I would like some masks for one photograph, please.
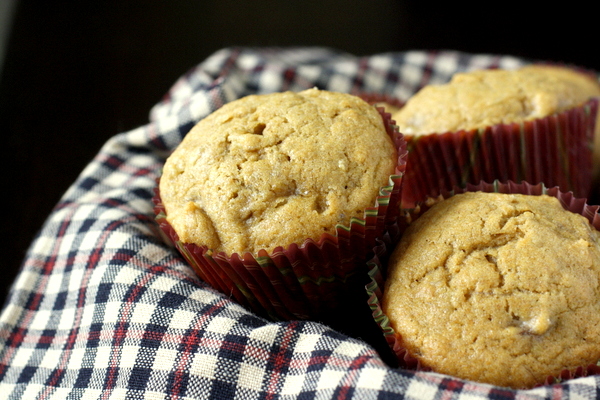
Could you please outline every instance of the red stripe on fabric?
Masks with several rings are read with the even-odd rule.
[[[199,338],[199,333],[201,329],[215,312],[220,310],[227,304],[227,300],[221,299],[203,314],[198,316],[198,319],[189,333],[183,336],[181,343],[185,346],[180,353],[181,355],[177,366],[173,372],[174,379],[173,386],[168,396],[172,399],[176,399],[181,398],[184,378],[184,374],[192,358],[192,350],[195,346],[199,346],[204,342],[203,338]],[[220,345],[223,342],[218,341]]]
[[[298,321],[291,321],[286,327],[282,341],[278,352],[269,358],[274,358],[273,363],[276,366],[270,375],[270,379],[268,384],[266,400],[272,399],[279,396],[278,389],[277,387],[279,382],[282,369],[290,365],[291,360],[285,355],[290,345],[292,337],[293,337],[298,326]]]
[[[431,78],[433,67],[437,58],[437,53],[435,52],[430,52],[428,53],[427,54],[427,60],[425,68],[422,69],[423,75],[422,73],[421,81],[419,85],[418,90],[429,84],[429,82]]]
[[[54,335],[41,335],[37,341],[36,342],[36,343],[41,344],[50,345],[53,341],[55,337]]]
[[[229,74],[229,70],[235,65],[238,58],[241,53],[241,49],[237,48],[239,49],[232,49],[231,54],[226,60],[223,64],[219,74],[219,78],[224,78],[228,76]]]
[[[118,220],[108,225],[103,233],[100,237],[91,255],[88,257],[85,272],[82,278],[82,283],[78,292],[77,307],[73,323],[73,327],[70,331],[60,359],[58,368],[54,371],[47,381],[47,385],[44,391],[40,395],[39,399],[42,400],[47,397],[62,380],[73,348],[78,339],[81,320],[85,303],[85,295],[87,290],[87,286],[94,269],[101,258],[107,240],[111,233],[119,226],[131,222],[128,220]]]
[[[555,400],[559,400],[564,398],[565,396],[565,390],[563,389],[563,385],[553,385],[552,388],[552,399]]]
[[[245,349],[249,347],[244,344],[239,343],[224,341],[226,342],[222,342],[222,344],[220,347],[220,349],[226,350],[237,353],[243,354]]]
[[[121,351],[121,346],[128,335],[129,321],[137,298],[151,279],[157,276],[155,269],[148,269],[146,274],[134,285],[129,295],[123,302],[123,307],[120,313],[120,321],[117,322],[117,326],[113,335],[113,344],[111,347],[111,353],[109,363],[107,370],[107,376],[104,383],[104,391],[102,396],[103,400],[109,398],[117,380],[119,362]]]
[[[500,56],[494,56],[490,62],[488,68],[492,69],[495,68],[499,68],[500,66]]]
[[[49,272],[53,269],[57,259],[62,240],[69,225],[72,217],[76,210],[72,209],[70,213],[65,217],[61,225],[55,238],[56,240],[47,261],[41,266],[42,273],[40,278],[40,282],[36,296],[34,296],[34,301],[35,307],[29,306],[26,310],[24,317],[14,325],[25,327],[29,326],[35,315],[40,302],[43,297],[42,295],[45,291],[49,278]],[[18,328],[14,335],[12,332],[9,337],[10,345],[3,358],[0,362],[0,376],[4,375],[14,355],[26,336],[27,328]]]
[[[363,92],[364,82],[364,77],[365,73],[368,68],[369,58],[367,57],[362,57],[358,59],[357,72],[356,76],[353,80],[353,84],[350,93],[354,93]]]
[[[338,399],[344,399],[352,397],[351,389],[355,389],[352,386],[356,379],[359,374],[359,370],[369,361],[374,357],[371,355],[364,355],[357,358],[353,359],[349,367],[349,371],[336,397]]]
[[[114,170],[118,170],[120,166],[124,164],[124,160],[120,158],[116,157],[112,155],[107,155],[102,163],[108,166],[112,169]]]
[[[220,108],[223,104],[223,102],[219,95],[221,93],[219,90],[215,90],[227,79],[230,69],[234,67],[241,52],[241,49],[233,49],[230,56],[225,60],[221,69],[218,77],[210,84],[210,88],[208,94],[212,102],[215,109]]]
[[[291,367],[297,369],[302,369],[313,366],[327,364],[328,366],[346,369],[351,368],[354,361],[348,361],[347,359],[336,357],[335,353],[327,356],[313,356],[308,360],[292,360],[289,365]],[[382,366],[386,365],[383,361],[377,358],[374,352],[372,356],[366,355],[363,357],[371,357],[371,361],[373,362],[373,365]]]
[[[296,67],[287,67],[283,72],[282,76],[283,82],[282,81],[281,92],[289,90],[290,87],[296,76]]]
[[[440,386],[441,389],[443,389],[440,400],[450,400],[456,397],[456,394],[462,391],[464,387],[464,382],[454,379],[443,379],[442,383]]]

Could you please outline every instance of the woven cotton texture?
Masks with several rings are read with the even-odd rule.
[[[324,48],[268,49],[228,48],[217,52],[176,82],[163,101],[152,109],[148,125],[117,135],[107,142],[60,201],[33,242],[0,316],[0,399],[393,399],[519,399],[599,398],[600,378],[586,377],[523,392],[463,381],[434,373],[404,371],[388,367],[371,345],[314,322],[271,323],[254,315],[199,280],[175,250],[164,244],[154,220],[152,198],[154,186],[166,157],[196,122],[227,102],[249,94],[316,87],[333,91],[384,93],[405,100],[425,84],[446,82],[454,72],[485,67],[516,67],[525,62],[516,58],[485,55],[475,56],[453,52],[407,52],[358,57]]]

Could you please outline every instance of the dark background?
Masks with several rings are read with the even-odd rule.
[[[179,77],[220,48],[239,45],[263,46],[313,45],[333,47],[358,55],[417,49],[449,49],[477,53],[508,54],[533,59],[566,62],[600,71],[600,58],[596,52],[597,38],[595,14],[580,5],[527,12],[527,3],[484,2],[479,8],[463,6],[454,1],[440,5],[424,1],[374,0],[308,0],[122,1],[86,2],[6,0],[0,8],[0,32],[4,32],[0,75],[0,132],[3,143],[3,227],[0,295],[4,298],[29,244],[60,197],[108,138],[146,123],[150,109]]]

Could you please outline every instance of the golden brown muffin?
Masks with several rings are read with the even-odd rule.
[[[555,197],[472,192],[454,196],[435,205],[411,225],[391,257],[382,306],[404,347],[415,357],[432,370],[466,379],[515,388],[530,387],[563,370],[596,363],[600,357],[600,235],[583,216],[564,210]]]
[[[483,70],[455,74],[449,83],[442,85],[430,85],[425,87],[407,101],[406,106],[391,115],[402,134],[418,136],[428,134],[477,129],[495,125],[523,122],[546,117],[581,105],[591,98],[600,96],[600,83],[590,75],[571,68],[546,65],[529,65],[516,70],[503,70],[499,69]],[[594,148],[594,177],[600,175],[600,124],[596,124]]]
[[[540,65],[531,65],[515,70],[482,70],[456,74],[448,84],[427,86],[412,97],[402,109],[392,115],[403,134],[414,135],[449,132],[475,129],[502,123],[505,124],[542,118],[580,105],[592,97],[600,96],[600,86],[596,80],[587,75],[568,68]]]
[[[345,94],[311,89],[297,93],[290,92],[248,96],[227,104],[198,123],[188,134],[166,162],[160,184],[160,192],[168,220],[184,243],[193,243],[230,254],[271,250],[277,246],[287,247],[291,243],[302,243],[306,238],[319,239],[324,232],[334,233],[336,224],[348,225],[351,217],[363,217],[365,208],[373,206],[380,187],[387,184],[397,162],[396,150],[384,126],[382,118],[376,109],[357,97]]]

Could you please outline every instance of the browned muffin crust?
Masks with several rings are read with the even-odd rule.
[[[393,118],[399,127],[400,132],[410,135],[418,135],[476,129],[503,123],[504,124],[542,118],[580,105],[591,98],[600,96],[600,83],[588,75],[570,68],[545,65],[529,65],[516,70],[503,70],[499,69],[483,70],[455,74],[449,83],[442,85],[430,85],[425,87],[407,101],[405,106],[393,114]]]
[[[376,109],[357,97],[346,94],[311,89],[297,93],[290,92],[248,96],[227,104],[198,123],[188,134],[166,162],[160,184],[161,197],[166,209],[168,220],[183,242],[196,244],[227,253],[255,253],[261,249],[271,250],[275,247],[304,242],[306,238],[319,239],[324,232],[334,233],[336,224],[348,224],[351,217],[362,217],[366,207],[373,207],[380,187],[385,186],[396,165],[397,156],[395,148]]]
[[[412,224],[391,257],[382,306],[393,327],[410,353],[435,371],[482,382],[516,388],[530,387],[565,369],[596,363],[600,357],[600,235],[583,216],[564,210],[556,198],[548,196],[513,195],[479,192],[456,195],[434,206]]]

